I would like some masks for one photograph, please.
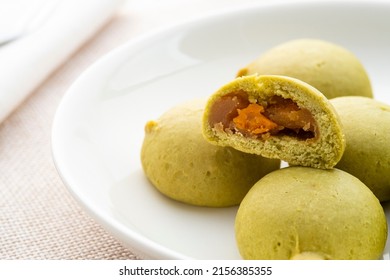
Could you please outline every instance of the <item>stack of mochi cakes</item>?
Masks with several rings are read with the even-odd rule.
[[[193,100],[175,107],[165,113],[159,119],[147,122],[141,154],[142,167],[150,182],[164,195],[187,204],[208,207],[225,207],[239,205],[235,221],[235,232],[238,249],[243,259],[378,259],[382,256],[387,237],[387,221],[381,203],[390,200],[390,106],[375,100],[367,73],[358,58],[348,50],[335,44],[321,40],[309,39],[298,39],[281,44],[271,49],[239,71],[235,79],[222,86],[205,100]]]

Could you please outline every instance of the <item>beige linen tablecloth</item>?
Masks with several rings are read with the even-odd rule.
[[[217,0],[213,1],[199,0],[184,1],[180,0],[150,0],[136,1],[128,0],[128,9],[119,13],[96,35],[79,49],[65,64],[60,67],[23,102],[0,126],[0,260],[11,259],[138,259],[135,255],[123,246],[86,214],[70,194],[62,182],[55,168],[51,153],[51,134],[52,122],[57,108],[65,92],[78,76],[90,65],[106,53],[136,36],[164,25],[169,25],[207,11],[237,6],[250,2],[260,2],[265,0]]]
[[[126,249],[90,218],[84,212],[71,196],[59,177],[52,160],[50,139],[52,122],[58,105],[65,92],[72,83],[87,67],[101,56],[125,41],[131,37],[134,30],[133,23],[134,18],[130,16],[117,16],[96,36],[87,43],[37,89],[30,96],[15,112],[0,125],[0,259],[135,259],[135,255]]]

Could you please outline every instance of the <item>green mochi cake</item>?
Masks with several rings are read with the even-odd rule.
[[[198,100],[176,106],[165,113],[155,121],[149,121],[145,127],[145,135],[141,152],[141,160],[144,172],[152,184],[163,194],[175,200],[193,205],[215,207],[225,207],[239,204],[252,185],[263,176],[274,170],[280,168],[280,161],[264,158],[260,156],[243,153],[232,148],[215,146],[209,143],[203,138],[201,129],[202,117],[206,100]]]
[[[272,259],[279,260],[302,259],[342,259],[346,260],[371,259],[378,259],[382,257],[387,237],[387,224],[384,211],[379,201],[367,186],[355,177],[341,170],[335,169],[328,170],[305,167],[288,167],[273,172],[265,176],[257,182],[245,197],[239,207],[235,223],[236,239],[239,252],[244,259]]]
[[[229,146],[244,152],[282,160],[287,162],[291,165],[297,165],[328,169],[333,167],[341,159],[345,146],[344,134],[337,114],[328,99],[320,92],[309,84],[294,78],[275,75],[252,75],[237,78],[222,87],[209,97],[203,117],[203,134],[210,143],[221,146]]]
[[[348,50],[336,44],[321,40],[313,39],[296,39],[278,45],[264,53],[257,59],[239,71],[238,76],[248,75],[256,73],[260,75],[269,74],[283,75],[293,77],[299,79],[308,83],[320,90],[327,98],[356,95],[360,96],[373,97],[372,89],[368,75],[362,64],[356,56]]]
[[[390,105],[384,103],[370,98],[360,97],[341,97],[330,100],[339,115],[344,128],[345,135],[347,143],[345,151],[340,161],[335,167],[344,170],[358,178],[370,188],[380,201],[386,201],[390,200]]]

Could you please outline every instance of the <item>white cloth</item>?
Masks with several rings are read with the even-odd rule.
[[[123,1],[119,0],[60,0],[57,5],[42,26],[33,32],[7,45],[0,47],[0,123],[55,69],[67,60],[67,58],[103,26]]]

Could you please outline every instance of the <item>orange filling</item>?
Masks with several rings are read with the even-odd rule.
[[[276,135],[281,134],[294,136],[302,139],[315,138],[317,132],[315,120],[309,110],[299,107],[293,100],[283,98],[279,96],[274,96],[267,101],[261,104],[249,102],[248,97],[244,92],[240,92],[232,93],[223,97],[214,103],[210,112],[209,122],[211,126],[218,130],[234,133],[238,132],[246,136],[256,137],[266,137],[270,135]]]
[[[247,108],[242,109],[238,109],[238,116],[232,119],[235,126],[238,130],[247,132],[251,134],[256,134],[254,135],[265,133],[277,128],[278,124],[270,120],[263,115],[264,111],[264,107],[258,104],[249,104]]]

